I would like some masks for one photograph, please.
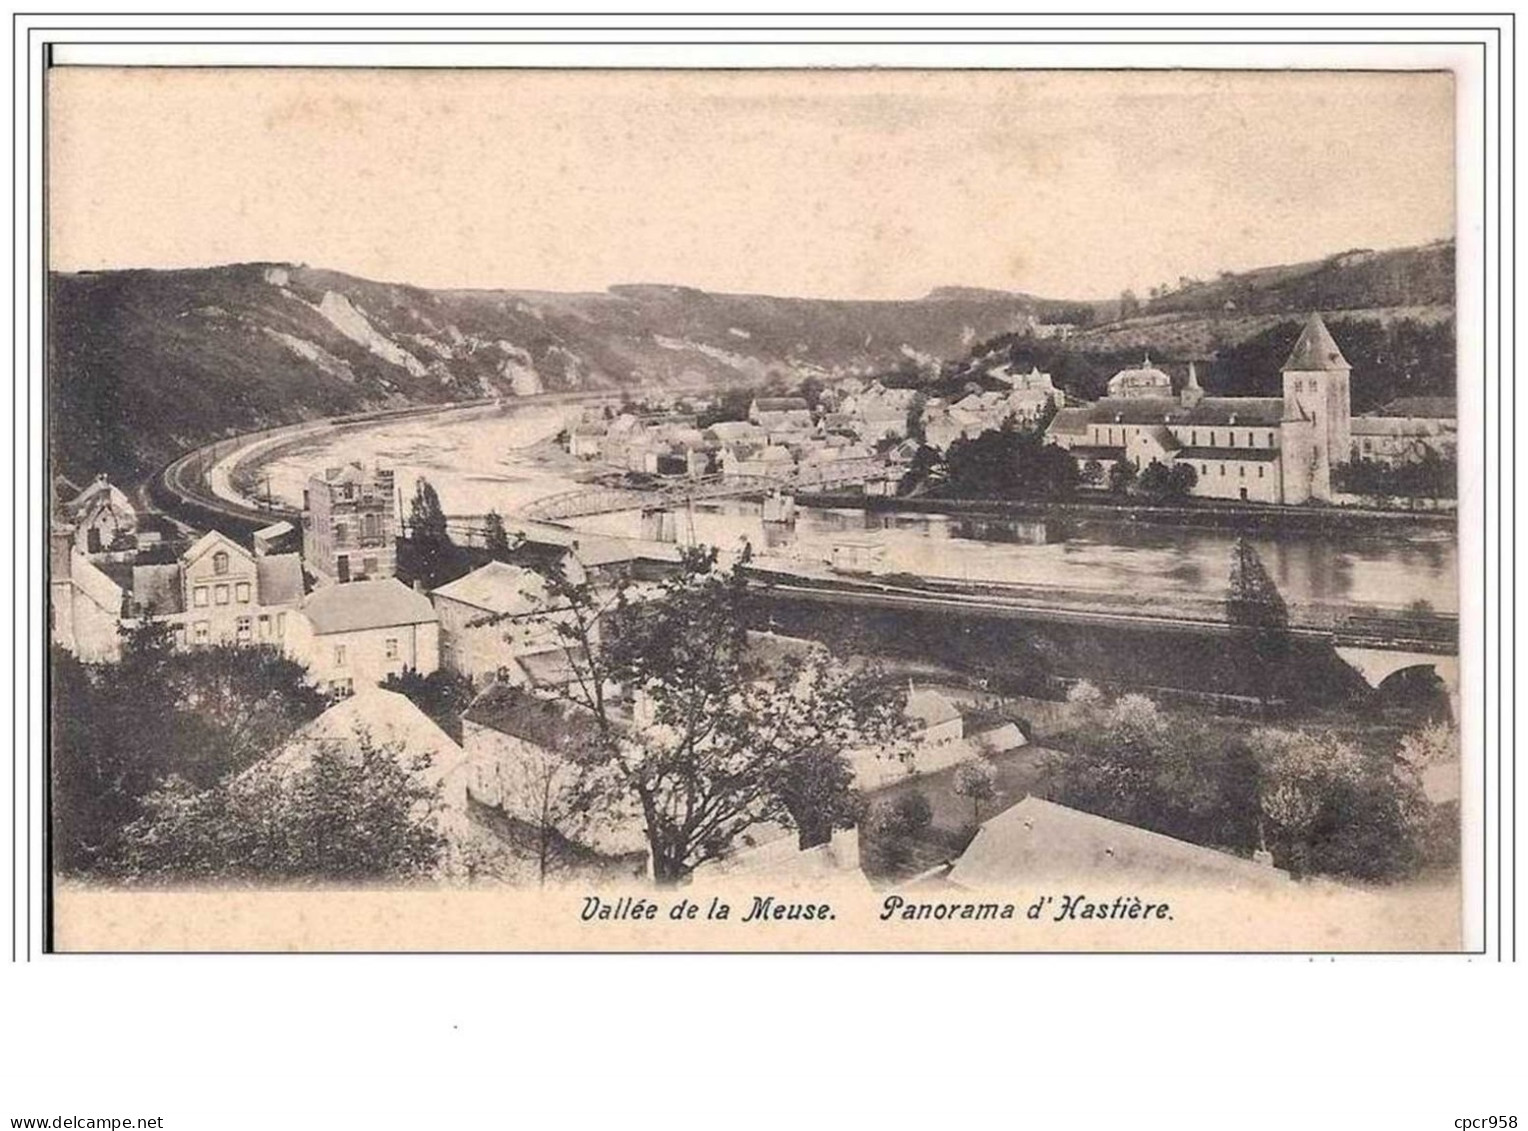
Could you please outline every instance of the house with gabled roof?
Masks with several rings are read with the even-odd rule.
[[[464,576],[431,592],[430,599],[439,618],[442,668],[477,679],[508,678],[523,657],[562,650],[564,643],[555,626],[568,612],[554,609],[546,578],[527,568],[494,560]]]
[[[348,694],[361,687],[379,684],[409,668],[425,676],[439,669],[439,622],[433,605],[423,593],[413,590],[394,577],[322,586],[306,597],[293,620],[287,646],[290,653],[307,667],[311,681],[336,694]]]

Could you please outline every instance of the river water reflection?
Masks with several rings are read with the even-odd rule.
[[[826,562],[836,540],[873,531],[886,548],[887,568],[927,576],[1054,586],[1113,593],[1218,595],[1226,590],[1235,532],[1101,521],[1013,520],[938,515],[877,513],[854,510],[799,508],[793,526],[764,522],[759,503],[728,500],[674,513],[660,530],[656,516],[630,511],[572,520],[579,529],[627,537],[665,537],[732,548],[746,538],[757,550]],[[1408,528],[1403,535],[1389,531],[1289,533],[1251,538],[1285,599],[1297,603],[1345,603],[1399,608],[1424,600],[1440,613],[1458,610],[1457,541],[1448,528]]]
[[[760,503],[726,499],[659,517],[630,511],[572,520],[580,529],[632,538],[664,537],[734,548],[746,537],[760,551],[826,562],[836,539],[872,531],[885,544],[889,569],[936,577],[1046,585],[1119,594],[1217,596],[1226,590],[1234,532],[1101,521],[1014,520],[800,508],[793,526],[763,523]],[[576,417],[568,406],[518,405],[499,413],[423,421],[397,421],[326,436],[280,454],[265,466],[275,494],[298,506],[307,474],[348,459],[380,460],[394,468],[405,500],[421,474],[435,484],[448,514],[481,514],[493,508],[507,516],[532,499],[576,488],[568,466],[550,466],[532,450]],[[1425,600],[1440,613],[1458,611],[1457,541],[1452,528],[1410,527],[1393,531],[1286,533],[1252,539],[1285,599],[1297,603],[1345,603],[1394,608]]]

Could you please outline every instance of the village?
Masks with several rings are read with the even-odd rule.
[[[525,844],[538,840],[542,880],[553,840],[581,874],[656,878],[650,833],[630,800],[573,803],[581,751],[609,740],[599,729],[611,717],[625,733],[662,733],[670,723],[644,687],[607,680],[591,660],[603,642],[601,616],[582,621],[568,594],[580,593],[589,610],[662,599],[677,559],[635,541],[578,534],[543,522],[500,533],[500,551],[428,584],[400,579],[400,549],[416,546],[423,518],[404,514],[393,470],[354,462],[313,473],[304,488],[301,522],[275,521],[242,540],[214,529],[201,532],[140,508],[104,476],[82,489],[59,482],[51,541],[50,612],[53,643],[88,664],[117,664],[136,627],[155,625],[178,652],[256,648],[294,660],[331,706],[286,745],[351,741],[373,733],[427,766],[425,781],[440,794],[448,846],[442,873],[525,876]],[[1105,401],[1072,406],[1044,372],[995,371],[1003,390],[973,390],[955,402],[849,377],[825,386],[815,406],[802,396],[753,396],[745,419],[699,424],[696,404],[639,413],[592,409],[564,434],[570,456],[641,477],[762,481],[790,492],[833,484],[895,495],[901,471],[924,443],[936,449],[1013,426],[1040,428],[1075,460],[1083,483],[1107,482],[1110,467],[1188,464],[1199,495],[1271,503],[1333,500],[1332,471],[1348,452],[1398,463],[1452,447],[1453,428],[1436,405],[1409,416],[1353,418],[1348,411],[1347,363],[1319,317],[1312,314],[1285,367],[1285,398],[1206,398],[1190,361],[1180,393],[1167,373],[1148,364],[1116,374]],[[1131,874],[1188,876],[1254,887],[1291,879],[1263,846],[1246,859],[1031,795],[1050,752],[1030,719],[967,688],[910,677],[896,696],[898,725],[840,747],[853,793],[871,800],[858,818],[806,831],[776,808],[767,819],[745,820],[683,872],[685,881],[756,876],[782,881],[865,874],[859,822],[872,821],[882,847],[871,854],[878,878],[975,890],[1106,862]],[[805,671],[821,643],[750,627],[744,652],[758,672]],[[405,682],[440,675],[471,689],[452,736],[399,691]],[[916,845],[935,815],[918,781],[973,805],[945,852]],[[834,549],[833,566],[855,576],[876,571],[873,547],[848,539]],[[1072,727],[1103,709],[1082,692],[1063,711]],[[1451,805],[1458,787],[1432,767],[1434,800]],[[788,698],[793,689],[762,677],[766,695]]]

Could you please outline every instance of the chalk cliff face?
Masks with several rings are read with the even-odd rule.
[[[710,387],[813,374],[864,373],[897,367],[913,356],[929,364],[961,355],[970,341],[1016,329],[1047,304],[1022,295],[982,292],[895,302],[844,302],[716,294],[674,286],[632,285],[591,294],[490,291],[437,291],[368,281],[334,272],[283,264],[249,264],[184,271],[127,270],[52,276],[50,312],[52,437],[57,470],[74,477],[105,471],[124,478],[147,472],[190,446],[233,432],[370,407],[601,388]]]
[[[1265,269],[1187,285],[1128,310],[1117,300],[1080,302],[964,287],[939,288],[919,300],[868,302],[721,294],[668,285],[622,285],[601,293],[433,290],[370,281],[332,271],[269,263],[174,271],[127,270],[53,275],[50,280],[49,336],[50,438],[55,471],[77,479],[105,471],[125,481],[153,470],[188,448],[236,432],[374,407],[579,390],[719,387],[812,376],[933,373],[950,362],[973,366],[990,354],[1007,359],[1013,339],[1045,343],[1037,361],[1056,370],[1058,383],[1083,396],[1116,359],[1146,348],[1166,360],[1212,354],[1234,360],[1245,350],[1275,349],[1282,323],[1311,309],[1348,312],[1349,319],[1443,327],[1452,344],[1453,244],[1390,252],[1348,252],[1311,263]],[[1426,369],[1439,349],[1423,342],[1413,369]],[[1047,325],[1074,324],[1067,337],[1043,336]],[[1452,392],[1451,358],[1445,389],[1405,388],[1409,392]]]

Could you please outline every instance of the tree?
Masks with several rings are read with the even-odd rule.
[[[1122,290],[1119,300],[1119,316],[1120,320],[1131,318],[1137,315],[1140,309],[1140,301],[1131,289]]]
[[[141,883],[196,882],[356,883],[424,878],[435,871],[446,845],[439,830],[440,786],[425,783],[430,757],[404,758],[397,747],[377,744],[363,734],[352,745],[330,743],[268,759],[202,790],[175,774],[144,799],[142,814],[124,830],[122,850],[114,872],[122,880]]]
[[[1289,621],[1287,607],[1255,548],[1245,537],[1239,537],[1233,547],[1227,601],[1227,621],[1249,644],[1262,673],[1259,684],[1265,694],[1279,690],[1287,679],[1287,663],[1290,652]]]
[[[1412,873],[1423,859],[1430,813],[1418,783],[1411,774],[1397,773],[1395,760],[1387,755],[1366,755],[1334,735],[1262,728],[1253,732],[1248,742],[1260,766],[1260,811],[1267,821],[1273,855],[1297,874],[1319,873],[1385,881]]]
[[[980,824],[981,806],[996,797],[996,768],[991,761],[985,758],[978,758],[959,765],[954,775],[953,788],[956,795],[969,799],[972,804],[972,825]]]
[[[1080,472],[1080,481],[1083,485],[1094,487],[1102,485],[1104,481],[1104,470],[1100,461],[1095,458],[1089,458],[1084,464]]]
[[[447,521],[437,493],[426,477],[420,477],[417,481],[414,495],[411,502],[409,526],[411,540],[420,543],[444,543],[448,540]]]
[[[271,649],[222,646],[175,653],[165,624],[142,620],[125,629],[121,661],[114,665],[85,665],[59,650],[52,653],[52,756],[54,864],[62,874],[88,874],[109,867],[120,846],[121,831],[141,814],[142,800],[174,774],[199,790],[252,764],[277,747],[324,708],[324,697],[307,683],[304,668]]]
[[[1198,481],[1198,472],[1192,464],[1183,462],[1174,462],[1169,471],[1167,490],[1168,496],[1175,499],[1184,499],[1190,496]]]
[[[512,550],[511,542],[502,517],[496,510],[490,510],[485,517],[485,546],[490,558],[496,561],[505,562],[509,561]],[[517,534],[516,542],[523,542],[523,536]]]
[[[1118,496],[1127,493],[1135,481],[1137,472],[1134,464],[1129,459],[1118,459],[1111,464],[1108,475],[1109,490]]]
[[[1158,460],[1152,459],[1140,473],[1134,486],[1138,492],[1152,501],[1159,502],[1166,498],[1170,489],[1170,473],[1167,467]]]
[[[915,392],[909,403],[907,410],[905,428],[906,436],[917,441],[921,444],[926,443],[926,431],[924,417],[928,399],[927,394],[920,390]]]
[[[680,571],[640,601],[624,583],[611,595],[560,577],[549,584],[549,598],[563,613],[554,626],[566,645],[575,676],[561,694],[589,713],[599,736],[589,787],[603,791],[607,807],[630,805],[639,812],[658,883],[680,882],[698,864],[725,854],[741,831],[761,821],[790,821],[807,841],[849,821],[854,811],[844,753],[853,748],[895,744],[905,734],[904,695],[873,666],[847,667],[819,647],[769,665],[755,658],[748,644],[746,552],[729,568],[722,568],[712,547],[683,549]],[[616,685],[639,690],[644,707],[639,725],[628,724],[606,691]]]
[[[448,580],[456,548],[449,539],[446,518],[435,490],[428,480],[422,477],[417,482],[410,510],[408,545],[411,551],[411,572],[426,588],[434,589]]]

